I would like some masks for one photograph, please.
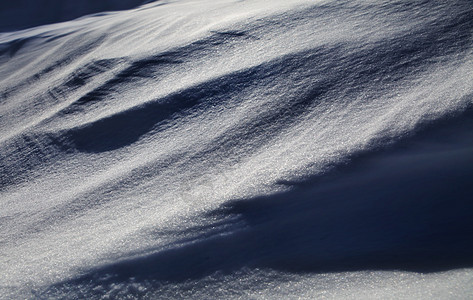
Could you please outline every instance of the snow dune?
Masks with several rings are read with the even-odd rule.
[[[130,10],[83,17],[73,21],[0,34],[0,270],[0,298],[189,298],[257,298],[292,297],[315,298],[466,298],[472,295],[473,205],[471,201],[473,164],[472,108],[473,96],[473,4],[469,1],[285,1],[185,0],[155,2]]]

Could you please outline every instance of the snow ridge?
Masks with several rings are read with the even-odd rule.
[[[296,293],[313,299],[321,290],[336,298],[335,285],[327,284],[307,295],[308,286],[333,272],[343,273],[345,292],[353,278],[379,276],[365,270],[403,270],[392,274],[397,281],[406,272],[427,272],[435,282],[440,270],[450,279],[462,272],[471,280],[471,269],[448,271],[471,266],[472,242],[464,238],[473,232],[468,180],[471,176],[471,108],[473,100],[473,7],[470,1],[280,1],[160,1],[132,10],[85,17],[77,20],[0,34],[0,191],[2,208],[0,214],[0,267],[5,274],[0,281],[0,298],[35,297],[99,298],[104,297],[249,297],[261,291],[261,298],[271,297],[266,285],[288,282],[302,285]],[[240,290],[235,294],[204,293],[205,285]],[[238,287],[234,280],[263,282]],[[360,285],[359,298],[367,288]],[[469,293],[466,287],[457,293]]]

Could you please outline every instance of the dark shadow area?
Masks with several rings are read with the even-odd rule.
[[[35,38],[21,38],[23,39],[18,39],[8,43],[0,44],[0,56],[7,54],[9,57],[13,57],[18,51],[30,41],[34,39]]]
[[[353,158],[351,163],[337,168],[327,175],[310,179],[287,192],[258,198],[234,201],[209,214],[226,216],[237,215],[247,225],[208,235],[206,224],[201,227],[202,236],[196,235],[192,242],[150,255],[124,261],[99,268],[66,284],[100,284],[127,281],[130,277],[137,281],[154,280],[165,282],[183,282],[190,279],[198,279],[216,272],[231,273],[243,268],[265,268],[300,273],[308,272],[312,273],[379,269],[384,270],[405,270],[419,272],[434,272],[473,266],[473,184],[473,112],[471,109],[463,115],[441,121],[424,129],[389,148],[365,153]]]
[[[79,1],[73,0],[19,0],[11,1],[8,0],[4,1],[0,1],[0,32],[19,30],[37,26],[71,20],[85,15],[107,11],[130,9],[152,1],[138,0],[83,0]]]

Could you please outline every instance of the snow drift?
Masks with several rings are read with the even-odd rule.
[[[74,21],[0,34],[0,126],[1,260],[0,297],[95,298],[109,297],[172,298],[326,297],[330,298],[403,297],[422,298],[471,296],[473,252],[472,156],[473,46],[473,4],[469,1],[264,1],[160,1],[131,10],[85,17]]]

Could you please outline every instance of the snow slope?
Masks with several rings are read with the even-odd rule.
[[[473,205],[471,201],[473,164],[473,4],[468,0],[440,1],[380,1],[185,0],[159,1],[131,10],[84,17],[77,20],[13,32],[0,33],[0,270],[0,298],[281,298],[467,298],[473,296]]]

